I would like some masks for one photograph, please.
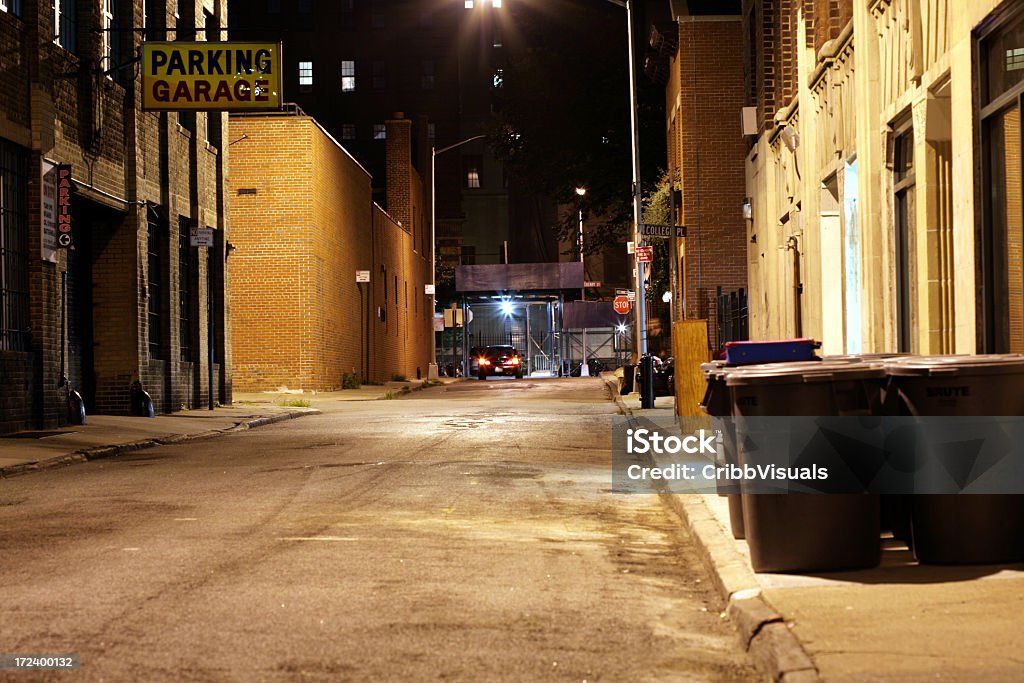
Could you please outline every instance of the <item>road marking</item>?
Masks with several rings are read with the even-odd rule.
[[[198,521],[198,518],[174,518],[173,522],[174,521],[182,522],[183,521]]]
[[[313,537],[281,537],[277,539],[280,541],[314,541],[337,542],[353,542],[361,540],[355,537],[329,536],[315,536]]]

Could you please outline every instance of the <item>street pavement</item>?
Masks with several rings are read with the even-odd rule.
[[[49,459],[85,451],[97,457],[49,468],[39,452],[23,460],[40,469],[0,479],[0,653],[79,653],[82,667],[75,674],[1,671],[1,680],[166,681],[391,680],[742,681],[762,679],[723,612],[725,607],[687,532],[658,496],[610,494],[610,419],[618,412],[600,379],[461,381],[407,393],[383,386],[360,395],[302,394],[311,407],[281,405],[289,395],[239,396],[239,405],[219,417],[95,418],[74,434],[0,439],[0,457],[15,463],[26,444],[46,443]],[[134,444],[133,450],[95,450],[103,442]],[[168,430],[189,428],[188,439],[174,440]]]
[[[81,652],[81,680],[742,680],[758,680],[750,660],[779,681],[1018,681],[1024,679],[1024,569],[1022,565],[939,567],[918,566],[905,546],[888,541],[879,569],[811,575],[753,574],[745,542],[732,539],[724,497],[610,495],[608,422],[615,410],[597,379],[461,381],[406,394],[399,385],[297,397],[290,393],[238,395],[235,407],[154,418],[95,417],[66,435],[0,439],[0,463],[7,475],[87,452],[93,461],[0,479],[0,652]],[[672,398],[658,398],[654,411],[642,411],[636,394],[615,398],[623,413],[670,416]],[[59,680],[63,674],[0,673],[0,680]],[[281,405],[299,398],[311,407]]]

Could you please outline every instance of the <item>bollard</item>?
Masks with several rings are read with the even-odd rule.
[[[640,376],[637,380],[640,382],[641,406],[642,409],[650,409],[654,408],[655,402],[654,380],[653,367],[653,357],[648,353],[641,356],[639,366]]]

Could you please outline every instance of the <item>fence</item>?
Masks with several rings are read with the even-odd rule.
[[[717,344],[719,349],[723,348],[726,342],[747,340],[749,338],[748,301],[745,289],[741,289],[724,294],[720,285],[717,289]]]

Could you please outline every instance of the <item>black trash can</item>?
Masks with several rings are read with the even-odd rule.
[[[789,572],[828,571],[875,567],[880,560],[879,496],[866,494],[744,494],[742,498],[744,525],[753,568],[756,572]],[[725,380],[731,392],[732,412],[735,417],[788,416],[847,416],[875,414],[879,409],[885,370],[883,364],[845,360],[831,363],[820,361],[771,364],[746,368],[743,372],[730,373]],[[736,424],[740,464],[757,464],[745,447],[741,420]]]
[[[732,404],[728,388],[725,381],[728,374],[739,369],[727,366],[724,360],[707,362],[700,366],[706,380],[706,392],[699,406],[711,417],[727,418],[731,416]],[[735,539],[745,539],[745,532],[742,508],[742,499],[737,486],[719,482],[718,489],[719,495],[727,497],[731,532]],[[726,420],[723,429],[723,445],[718,464],[738,464],[735,424],[732,420]]]
[[[627,364],[623,366],[623,375],[620,384],[620,395],[628,395],[634,391],[634,383],[636,371],[636,366],[633,364]]]
[[[885,363],[890,378],[886,391],[886,405],[896,414],[914,416],[1024,416],[1024,356],[1016,354],[970,356],[935,356],[898,359]],[[1024,561],[1024,495],[966,494],[919,494],[911,496],[910,509],[914,554],[920,562],[936,564],[979,564]]]

